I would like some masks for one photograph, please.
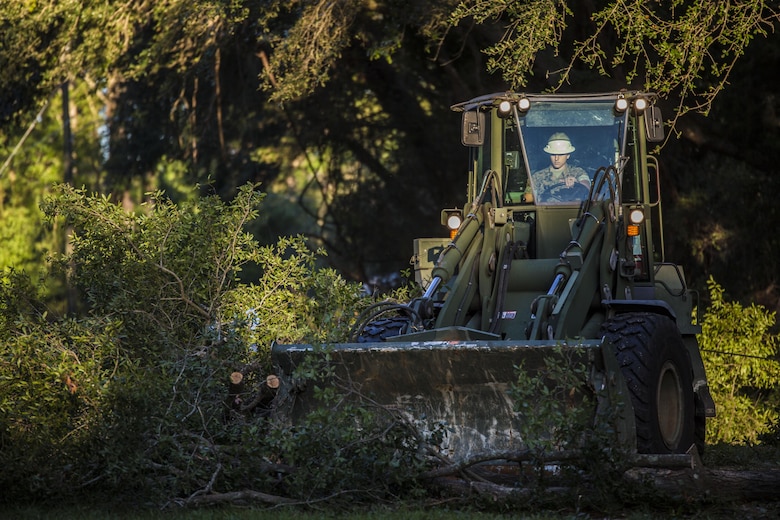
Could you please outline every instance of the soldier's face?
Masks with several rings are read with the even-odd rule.
[[[564,166],[569,158],[569,154],[561,155],[552,154],[550,155],[552,166],[557,169],[558,169]]]

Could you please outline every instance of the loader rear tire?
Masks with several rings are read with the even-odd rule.
[[[381,342],[390,337],[397,336],[406,332],[410,324],[410,320],[406,317],[393,317],[373,321],[365,326],[357,337],[357,343],[372,343]]]
[[[685,453],[695,442],[695,399],[693,391],[691,362],[676,325],[668,317],[650,313],[626,313],[607,320],[602,327],[603,337],[614,345],[618,363],[628,388],[635,414],[637,450],[641,453],[655,454],[668,453]]]

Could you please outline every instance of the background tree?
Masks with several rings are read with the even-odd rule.
[[[680,141],[673,133],[663,153],[667,208],[690,232],[668,236],[670,250],[688,266],[694,284],[703,291],[706,276],[713,273],[730,292],[741,298],[762,296],[774,307],[777,244],[751,232],[744,216],[719,211],[702,220],[703,211],[720,204],[721,193],[712,192],[706,178],[720,177],[727,184],[735,175],[745,185],[742,195],[775,219],[775,210],[759,203],[777,188],[770,167],[777,162],[777,127],[772,114],[778,109],[769,82],[760,80],[779,45],[774,34],[767,35],[777,22],[777,10],[756,0],[722,3],[711,9],[711,1],[645,3],[624,0],[567,3],[552,1],[410,2],[169,0],[162,2],[68,1],[38,0],[0,7],[0,55],[4,69],[2,147],[11,151],[45,99],[72,84],[72,113],[78,114],[88,106],[96,106],[103,123],[93,126],[90,166],[95,173],[86,184],[116,195],[130,206],[142,202],[145,193],[164,188],[174,200],[193,196],[186,186],[198,183],[202,191],[227,198],[245,181],[263,183],[269,209],[253,231],[268,243],[280,234],[307,234],[316,244],[325,245],[331,253],[327,259],[352,279],[396,272],[408,265],[412,237],[439,234],[438,209],[463,203],[458,177],[465,171],[464,149],[458,144],[456,118],[447,107],[470,96],[507,88],[590,90],[628,87],[655,89],[667,96],[667,116],[694,111],[676,121]],[[86,181],[85,156],[77,155],[76,183]],[[741,261],[747,267],[736,273],[725,266]],[[710,111],[704,125],[695,110]],[[726,94],[741,98],[716,104]],[[741,106],[739,119],[729,118]]]

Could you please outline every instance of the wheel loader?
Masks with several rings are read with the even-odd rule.
[[[587,389],[594,398],[593,423],[606,412],[614,417],[618,441],[633,453],[676,454],[704,448],[706,418],[716,415],[697,343],[696,293],[687,287],[683,269],[665,258],[658,161],[649,151],[665,138],[663,121],[655,93],[623,91],[595,94],[539,94],[504,92],[478,97],[451,107],[461,114],[461,139],[469,154],[467,190],[463,208],[443,209],[440,221],[451,229],[449,236],[415,239],[411,263],[422,295],[406,303],[378,302],[359,318],[349,342],[326,347],[343,377],[372,402],[400,411],[421,428],[440,428],[442,452],[460,459],[529,445],[521,411],[526,405],[511,391],[520,371],[539,370],[551,356],[588,368]],[[312,345],[273,345],[271,355],[283,382],[277,405],[292,420],[317,405],[312,390],[294,379],[294,368],[315,351]],[[546,399],[560,394],[545,392]]]

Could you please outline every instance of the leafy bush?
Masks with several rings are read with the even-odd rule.
[[[314,252],[307,248],[301,237],[280,237],[276,244],[258,249],[256,258],[263,275],[257,283],[239,286],[226,293],[221,308],[221,322],[237,326],[244,340],[258,349],[259,354],[269,355],[268,348],[273,341],[284,343],[331,343],[345,340],[358,309],[368,303],[362,296],[360,284],[347,282],[331,268],[317,268],[318,261],[325,253],[321,250]]]
[[[717,410],[717,417],[708,421],[708,443],[755,443],[770,429],[770,425],[777,422],[780,402],[780,365],[778,361],[778,338],[769,332],[775,323],[775,314],[757,305],[744,306],[736,302],[726,302],[722,288],[711,277],[708,282],[711,303],[702,321],[702,332],[698,339],[710,386]]]
[[[296,427],[276,423],[262,406],[247,406],[268,389],[270,341],[324,342],[342,339],[362,302],[359,285],[347,282],[330,269],[319,267],[320,255],[308,249],[302,237],[282,238],[274,245],[261,248],[243,227],[257,215],[263,195],[247,184],[229,204],[214,196],[175,205],[158,192],[134,214],[112,201],[62,184],[42,206],[49,220],[62,219],[72,228],[71,253],[53,258],[55,269],[64,271],[86,300],[85,311],[65,318],[47,314],[25,277],[8,273],[0,287],[4,299],[0,307],[0,463],[6,469],[0,477],[6,501],[52,498],[78,498],[86,494],[156,504],[196,501],[203,497],[248,490],[304,500],[339,493],[340,489],[389,489],[387,479],[404,435],[361,408],[334,406]],[[261,275],[254,284],[238,280],[243,266],[259,266]],[[245,375],[241,394],[231,395],[228,384],[234,371]],[[302,464],[286,477],[290,464]],[[321,484],[305,486],[307,479]]]
[[[611,386],[596,391],[591,378],[593,358],[577,348],[559,346],[545,353],[541,363],[534,367],[516,366],[517,380],[511,385],[509,393],[514,400],[519,422],[518,435],[530,453],[530,467],[526,468],[525,475],[535,479],[527,483],[544,491],[545,486],[566,485],[576,488],[587,485],[590,489],[587,498],[580,498],[584,503],[592,500],[605,507],[620,477],[619,467],[625,464],[631,446],[622,444],[620,434],[616,428],[618,417],[623,412]],[[613,404],[603,409],[596,404],[603,399]]]
[[[7,499],[29,493],[38,494],[57,493],[95,477],[92,450],[100,439],[94,433],[102,427],[107,404],[107,394],[117,374],[124,372],[126,359],[120,354],[117,322],[100,318],[48,320],[37,305],[18,305],[21,299],[30,302],[34,294],[22,279],[11,276],[2,280],[4,299],[2,337],[0,348],[0,456],[4,470],[0,481]]]

